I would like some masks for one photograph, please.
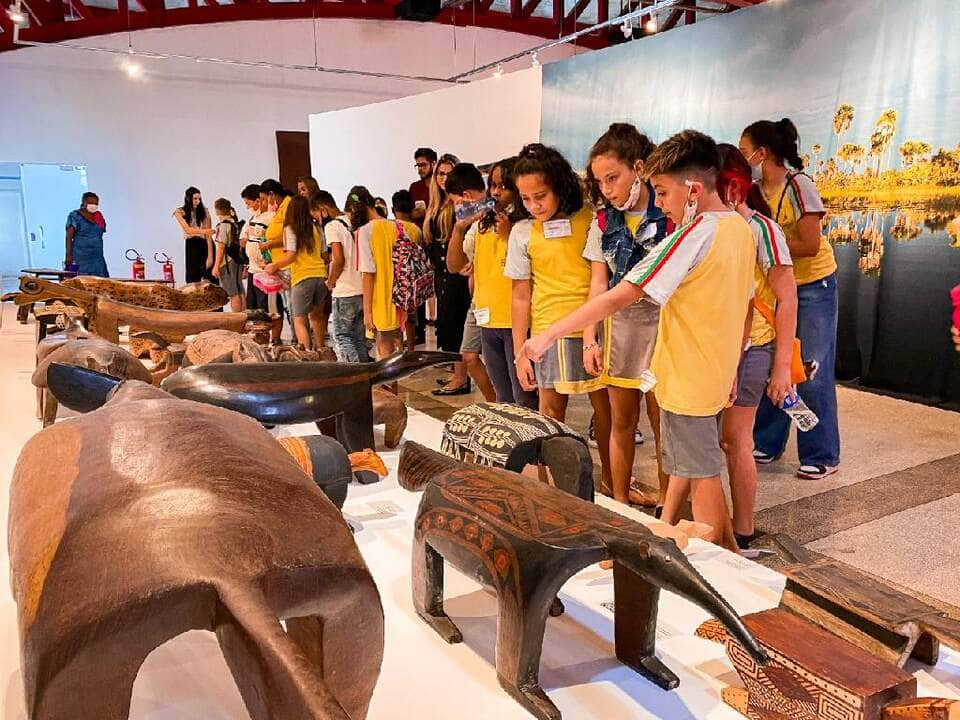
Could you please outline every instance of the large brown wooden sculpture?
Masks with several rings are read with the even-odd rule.
[[[679,685],[678,677],[655,656],[656,620],[660,587],[689,599],[717,617],[760,664],[767,660],[764,652],[729,605],[690,564],[672,541],[657,538],[644,526],[618,514],[516,473],[463,463],[408,441],[402,451],[398,475],[401,486],[411,490],[424,489],[416,520],[412,567],[413,599],[416,612],[449,643],[461,642],[462,634],[443,610],[443,564],[445,559],[470,577],[478,578],[495,589],[499,604],[496,649],[497,677],[502,687],[533,715],[544,720],[560,718],[560,712],[538,684],[539,665],[546,620],[558,590],[574,573],[605,558],[614,560],[615,644],[617,658],[662,688],[671,689]]]
[[[214,404],[243,413],[269,425],[316,422],[322,433],[337,438],[350,453],[374,446],[372,388],[378,384],[388,383],[427,367],[459,360],[460,354],[418,351],[399,353],[374,363],[293,362],[271,363],[209,364],[185,368],[162,381],[163,389],[178,397]],[[378,478],[371,473],[359,472],[356,478],[361,482],[375,482]]]
[[[708,620],[697,631],[698,635],[724,645],[728,656],[744,684],[745,688],[729,687],[721,691],[724,701],[750,720],[960,720],[960,702],[934,698],[916,698],[917,682],[913,676],[783,609],[771,609],[743,617],[743,622],[766,650],[770,659],[766,666],[759,666],[717,620]]]
[[[219,286],[205,281],[186,284],[176,289],[164,283],[124,282],[123,280],[90,276],[79,276],[61,281],[63,286],[88,292],[124,303],[148,308],[187,311],[209,311],[224,307],[229,301],[226,291]]]
[[[149,308],[113,300],[105,296],[66,286],[62,284],[30,277],[20,277],[20,292],[4,295],[3,300],[12,300],[18,305],[30,304],[55,299],[68,300],[83,308],[87,316],[89,329],[109,342],[119,343],[119,327],[122,325],[151,330],[165,337],[180,337],[218,328],[242,332],[247,325],[248,317],[246,313],[204,312],[184,312],[173,310]]]
[[[881,580],[834,559],[808,550],[788,536],[781,534],[764,538],[759,545],[777,552],[778,562],[772,566],[788,577],[779,605],[867,651],[901,667],[911,658],[933,666],[938,662],[940,641],[960,649],[960,610],[936,607],[901,590],[891,582]]]
[[[378,592],[342,515],[269,433],[248,417],[213,406],[175,399],[155,387],[129,380],[115,389],[103,409],[43,429],[26,444],[16,465],[11,490],[9,544],[13,593],[17,603],[26,701],[30,720],[121,720],[128,715],[133,684],[141,663],[154,648],[189,629],[213,630],[253,720],[364,718],[379,671],[383,647],[383,614]],[[52,365],[49,376],[85,374],[83,369]]]

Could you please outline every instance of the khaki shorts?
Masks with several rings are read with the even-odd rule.
[[[469,353],[480,354],[482,350],[481,345],[481,336],[480,329],[477,324],[475,315],[472,306],[467,314],[464,329],[463,337],[460,349],[460,353]]]
[[[533,363],[538,387],[544,389],[551,389],[561,394],[571,395],[591,392],[602,389],[603,385],[599,377],[593,377],[586,372],[583,362],[583,337],[566,337],[559,340],[545,352],[540,362]]]
[[[720,436],[719,431],[721,414],[703,417],[688,416],[675,414],[661,408],[660,412],[663,471],[670,475],[694,479],[720,476],[724,461],[724,454],[720,446]]]
[[[645,393],[654,387],[656,380],[650,368],[657,336],[660,308],[656,303],[645,299],[621,309],[603,322],[603,372],[600,377],[604,385],[640,390]]]

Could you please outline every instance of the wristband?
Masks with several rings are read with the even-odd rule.
[[[583,352],[584,352],[595,349],[599,349],[600,345],[596,342],[583,346]]]

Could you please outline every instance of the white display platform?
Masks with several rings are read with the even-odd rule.
[[[373,720],[411,718],[441,720],[464,716],[470,719],[524,720],[531,717],[498,687],[493,662],[496,621],[494,596],[448,566],[445,578],[445,609],[464,634],[464,643],[449,646],[415,614],[411,603],[410,564],[413,519],[420,496],[400,489],[394,477],[400,451],[381,452],[391,473],[384,481],[369,486],[351,485],[344,513],[363,527],[355,537],[377,583],[385,611],[385,657],[368,716]],[[612,573],[593,565],[570,580],[561,593],[568,612],[548,621],[540,673],[542,684],[567,720],[586,718],[700,718],[737,720],[740,716],[721,702],[720,688],[738,681],[720,646],[695,637],[694,630],[708,616],[698,608],[668,592],[661,595],[657,654],[682,680],[679,689],[665,693],[614,659],[612,614],[602,605],[613,600]],[[139,720],[246,720],[248,716],[212,633],[197,631],[184,634],[154,651],[144,663],[135,685],[130,717]],[[32,345],[31,328],[9,324],[0,333],[0,395],[4,398],[0,412],[0,524],[5,537],[9,481],[20,445],[41,426],[34,418],[33,389],[29,384]],[[696,539],[687,550],[692,563],[742,614],[776,606],[783,584],[782,575]],[[5,583],[0,600],[0,720],[26,719],[20,670],[15,606]],[[918,674],[920,694],[960,698],[960,653],[944,648],[937,668],[909,667]],[[412,410],[405,437],[436,449],[443,423]],[[601,497],[600,503],[644,522],[656,522]],[[278,429],[275,434],[313,434],[316,428],[306,425]],[[0,573],[6,581],[8,566],[5,551],[0,559]],[[396,515],[384,511],[385,504],[400,509]]]

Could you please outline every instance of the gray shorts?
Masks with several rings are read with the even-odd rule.
[[[764,395],[771,372],[774,352],[774,342],[761,346],[751,347],[743,355],[739,364],[737,374],[737,395],[734,405],[740,407],[758,407]]]
[[[620,310],[603,322],[603,373],[601,377],[605,385],[639,390],[646,392],[652,389],[656,381],[650,367],[658,330],[660,306],[646,298]]]
[[[329,291],[326,285],[326,278],[305,278],[291,288],[291,309],[293,317],[306,317],[312,309],[322,310],[327,295]]]
[[[724,460],[724,454],[720,446],[719,429],[721,414],[703,417],[688,416],[675,414],[661,408],[660,412],[663,471],[671,475],[693,479],[720,476]]]
[[[460,353],[470,353],[481,354],[481,335],[472,306],[467,315],[464,328],[463,338],[460,349]]]
[[[545,352],[540,362],[533,363],[538,387],[544,389],[552,389],[559,393],[569,395],[591,392],[603,388],[600,378],[589,375],[584,368],[583,357],[583,337],[566,337],[559,340]]]
[[[242,267],[232,260],[228,258],[225,264],[220,268],[219,277],[220,286],[222,287],[229,297],[234,297],[244,295],[245,291],[242,278]]]

